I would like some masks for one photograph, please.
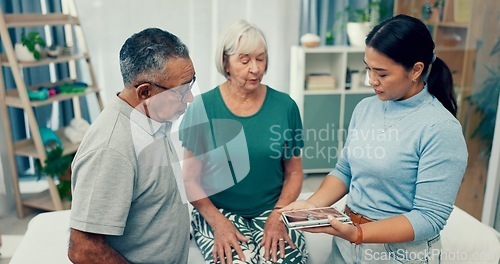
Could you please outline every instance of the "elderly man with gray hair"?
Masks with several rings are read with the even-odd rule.
[[[187,47],[174,35],[158,28],[148,28],[131,36],[125,42],[120,51],[120,65],[124,85],[123,89],[102,112],[88,131],[77,152],[72,165],[72,182],[73,198],[70,225],[71,229],[68,256],[73,263],[187,263],[189,238],[189,217],[187,204],[182,201],[182,191],[178,189],[180,179],[176,179],[175,165],[179,161],[169,137],[171,123],[183,114],[189,102],[193,100],[191,89],[195,80],[195,72]]]

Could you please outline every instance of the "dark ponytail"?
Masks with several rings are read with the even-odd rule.
[[[440,58],[436,57],[435,61],[432,63],[431,70],[427,79],[427,83],[428,91],[438,99],[447,110],[453,114],[455,117],[457,113],[457,104],[455,94],[453,87],[453,81],[451,72],[447,65]]]
[[[424,63],[423,76],[427,73],[430,65],[432,65],[427,81],[428,91],[437,98],[446,109],[455,116],[457,112],[457,105],[454,93],[452,76],[448,67],[441,59],[436,58],[433,63],[435,45],[431,35],[425,24],[418,19],[407,15],[400,14],[385,20],[374,27],[365,40],[365,44],[384,54],[396,62],[400,64],[408,71],[412,69],[416,62],[420,62]]]

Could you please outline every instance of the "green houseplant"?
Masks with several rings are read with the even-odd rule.
[[[45,47],[46,45],[45,41],[44,40],[38,32],[32,31],[33,32],[29,32],[26,36],[25,32],[22,33],[21,38],[21,42],[23,46],[24,46],[32,53],[35,60],[39,60],[41,56],[40,49]]]
[[[58,146],[47,151],[47,158],[43,167],[38,159],[36,163],[38,177],[40,178],[42,174],[48,175],[58,179],[59,183],[57,186],[61,199],[67,198],[71,201],[71,172],[70,168],[73,157],[72,155],[63,155],[63,149]]]
[[[498,107],[500,90],[500,65],[496,65],[496,68],[486,66],[489,74],[489,77],[484,80],[482,84],[482,90],[466,98],[474,108],[476,112],[480,114],[482,118],[477,126],[472,133],[472,138],[478,138],[485,146],[481,153],[484,157],[489,158],[491,151],[495,127],[497,111]],[[491,57],[500,54],[500,39],[497,41],[489,55]]]
[[[366,36],[376,23],[382,18],[386,18],[387,8],[381,0],[370,0],[366,6],[361,8],[354,8],[350,6],[347,6],[341,11],[336,14],[336,20],[333,26],[332,35],[333,37],[333,32],[346,30],[350,44],[354,46],[364,46],[364,40]]]

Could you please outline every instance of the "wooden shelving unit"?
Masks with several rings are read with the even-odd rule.
[[[5,14],[4,17],[5,24],[7,28],[20,27],[30,27],[41,26],[50,25],[48,26],[65,25],[69,24],[72,25],[80,25],[78,17],[66,14]]]
[[[472,87],[474,70],[472,66],[476,51],[470,40],[472,32],[471,28],[472,16],[472,11],[476,1],[468,0],[464,1],[446,0],[396,0],[394,7],[394,14],[407,14],[418,18],[424,21],[428,27],[432,35],[436,45],[435,50],[436,55],[446,62],[452,72],[459,109],[458,118],[462,121],[464,113],[461,111],[464,99],[471,93]],[[422,8],[426,3],[436,7],[433,8],[433,14],[424,18],[422,12]]]
[[[95,93],[101,111],[103,106],[87,47],[86,41],[78,17],[74,0],[62,0],[63,12],[46,14],[5,14],[0,8],[0,36],[5,54],[0,54],[0,106],[0,118],[4,123],[5,135],[7,139],[6,145],[9,153],[9,163],[18,217],[23,217],[27,208],[35,208],[49,211],[67,209],[59,196],[54,179],[50,176],[45,177],[49,187],[47,191],[31,197],[23,197],[19,188],[18,170],[15,160],[16,156],[30,157],[38,159],[43,163],[47,155],[39,130],[39,126],[35,118],[34,112],[35,108],[66,100],[72,100],[75,117],[81,117],[79,97]],[[64,26],[66,44],[77,46],[78,53],[54,58],[46,58],[33,62],[22,62],[17,59],[14,52],[14,44],[9,34],[8,28],[25,27],[44,27],[47,26]],[[52,87],[76,81],[82,81],[76,70],[76,63],[79,59],[86,62],[90,79],[89,85],[83,92],[71,93],[62,93],[41,101],[29,101],[28,90],[36,90],[39,86]],[[51,83],[45,83],[27,87],[22,72],[24,68],[41,66],[50,64],[67,64],[70,74],[69,78]],[[9,108],[23,109],[27,120],[30,137],[14,142],[11,130],[11,121],[8,114]],[[62,142],[62,147],[65,154],[75,153],[79,145],[72,142],[65,137],[63,132],[64,128],[60,128],[56,131]],[[3,70],[4,66],[10,68],[16,87],[6,87]]]

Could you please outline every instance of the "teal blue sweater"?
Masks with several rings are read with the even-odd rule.
[[[433,237],[442,230],[451,212],[467,163],[467,149],[460,124],[426,88],[418,94],[404,101],[381,101],[376,96],[365,99],[358,104],[352,117],[345,146],[334,170],[330,173],[344,182],[349,189],[348,204],[351,209],[370,218],[378,220],[402,214],[407,217],[413,227],[416,241]]]

